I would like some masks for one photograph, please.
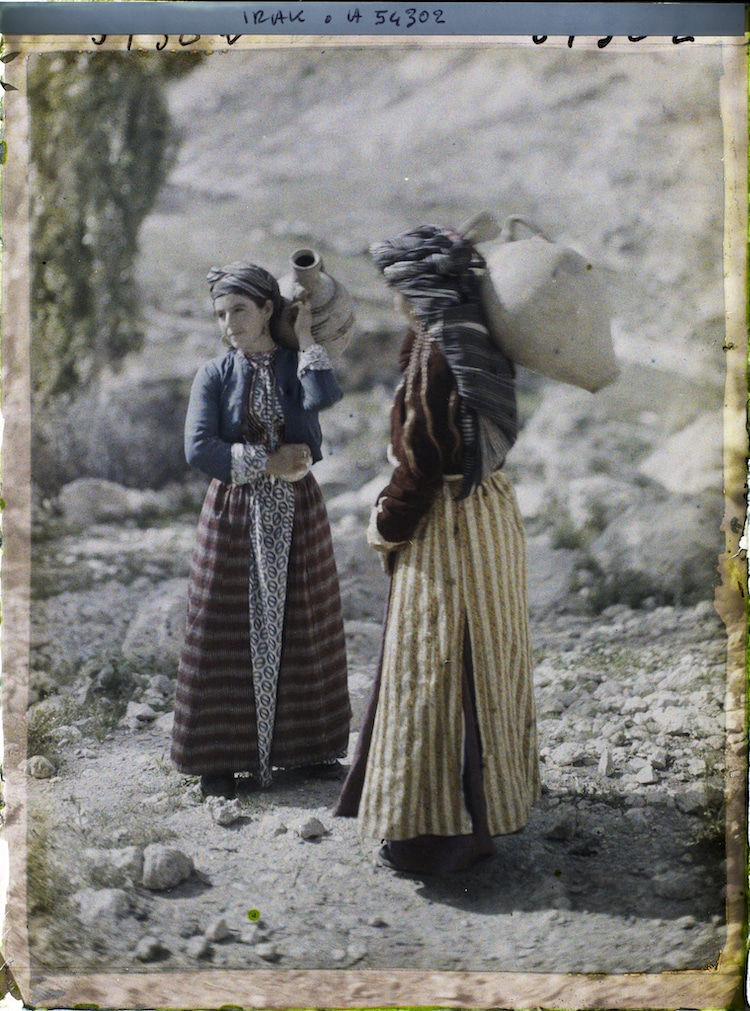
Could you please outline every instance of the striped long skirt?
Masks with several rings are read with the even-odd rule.
[[[251,656],[249,586],[250,559],[251,493],[248,486],[230,486],[214,480],[209,487],[201,514],[189,579],[186,636],[178,670],[171,758],[180,771],[190,774],[249,772],[263,783],[268,781],[259,761],[259,738]],[[337,572],[326,510],[317,481],[311,474],[294,485],[294,516],[289,550],[281,652],[277,679],[269,765],[288,768],[327,762],[346,755],[350,719],[345,642]]]
[[[428,835],[451,836],[471,835],[474,827],[464,791],[466,651],[469,645],[476,723],[478,728],[487,829],[492,836],[522,829],[540,789],[526,595],[525,536],[513,489],[503,472],[495,472],[467,500],[455,501],[453,483],[446,482],[418,536],[397,555],[385,627],[379,691],[358,809],[361,834],[397,841]]]

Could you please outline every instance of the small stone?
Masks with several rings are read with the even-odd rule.
[[[276,946],[270,942],[264,942],[255,945],[254,950],[257,955],[265,961],[272,962],[278,962],[281,956]]]
[[[285,824],[281,823],[273,829],[273,836],[277,837],[288,833],[288,829]]]
[[[140,940],[135,950],[134,956],[136,960],[147,963],[156,961],[168,954],[168,950],[163,946],[159,940],[151,936],[147,936]]]
[[[658,749],[650,754],[650,762],[654,770],[663,771],[667,769],[668,761],[668,757],[667,752],[663,749]]]
[[[368,950],[366,946],[357,943],[348,945],[346,952],[346,956],[350,964],[356,963],[366,958],[368,954]]]
[[[647,762],[636,775],[635,778],[637,782],[643,785],[652,785],[658,783],[658,778],[650,762]]]
[[[190,877],[194,870],[193,860],[177,848],[156,844],[151,844],[144,851],[143,886],[151,890],[165,890],[173,887]]]
[[[378,916],[374,916],[367,921],[367,925],[374,928],[383,928],[388,927],[388,923],[382,917]]]
[[[698,922],[696,917],[692,915],[688,915],[683,917],[682,917],[675,921],[677,926],[681,929],[686,930],[692,930],[697,926]]]
[[[567,742],[558,746],[550,753],[550,757],[553,763],[558,766],[575,766],[584,764],[586,756],[585,751],[578,746],[569,742]]]
[[[226,940],[231,937],[233,933],[222,916],[212,921],[205,933],[205,937],[212,942],[221,942]]]
[[[40,779],[45,779],[49,778],[55,774],[56,769],[52,762],[44,756],[40,755],[36,755],[29,758],[25,763],[25,772],[33,778]]]
[[[676,797],[676,805],[678,809],[684,813],[691,814],[695,814],[705,810],[708,803],[708,795],[704,784],[688,787],[683,793],[679,793]]]
[[[190,957],[196,960],[205,960],[210,958],[212,954],[212,948],[211,944],[207,938],[203,936],[196,936],[189,941],[185,950]]]
[[[689,712],[674,706],[669,706],[662,709],[656,709],[652,711],[651,715],[657,726],[659,731],[668,735],[675,736],[688,736],[691,732]]]
[[[244,817],[243,812],[237,799],[228,800],[220,797],[212,796],[206,799],[206,805],[214,822],[219,825],[225,827],[233,824]]]
[[[312,840],[320,838],[329,832],[318,818],[313,817],[304,823],[298,828],[297,832],[301,839],[306,840]]]
[[[332,961],[336,962],[340,962],[344,961],[347,957],[347,953],[344,949],[336,948],[330,952],[330,957]]]
[[[188,939],[201,933],[201,929],[199,921],[195,919],[191,919],[181,925],[178,932],[180,937]]]
[[[598,764],[598,771],[599,775],[606,777],[612,776],[615,770],[614,758],[610,749],[606,748],[601,753]]]
[[[694,777],[700,777],[705,776],[707,771],[705,759],[700,758],[690,759],[687,765],[687,771],[689,776]]]
[[[268,936],[263,928],[259,926],[260,920],[258,923],[251,926],[244,927],[241,932],[238,939],[240,943],[255,946],[267,941]]]
[[[119,726],[126,729],[138,731],[152,725],[156,719],[158,714],[154,711],[152,707],[144,703],[129,702],[125,714],[120,721]]]

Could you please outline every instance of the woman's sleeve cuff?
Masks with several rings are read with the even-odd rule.
[[[231,484],[236,485],[241,485],[249,483],[259,476],[265,469],[269,453],[261,446],[242,443],[234,443],[231,447]]]
[[[304,374],[310,371],[330,371],[333,367],[329,356],[323,345],[314,343],[304,350],[299,352],[297,370],[298,378],[302,378]]]
[[[406,545],[409,541],[392,542],[385,539],[380,532],[377,526],[377,517],[382,511],[382,504],[379,502],[372,508],[367,533],[367,540],[369,545],[377,551],[385,553],[398,550]]]

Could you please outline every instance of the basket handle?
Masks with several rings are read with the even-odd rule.
[[[552,241],[544,234],[540,228],[521,216],[517,215],[512,215],[505,218],[499,237],[499,242],[504,242],[517,241],[516,226],[522,225],[532,232],[536,236],[538,236],[548,242]]]

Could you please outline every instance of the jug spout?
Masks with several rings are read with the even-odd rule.
[[[290,272],[278,281],[283,298],[290,302],[306,297],[312,309],[312,334],[314,339],[325,347],[334,362],[339,359],[348,345],[351,331],[355,321],[351,296],[343,285],[326,272],[320,252],[310,247],[304,247],[294,251],[289,259]]]

